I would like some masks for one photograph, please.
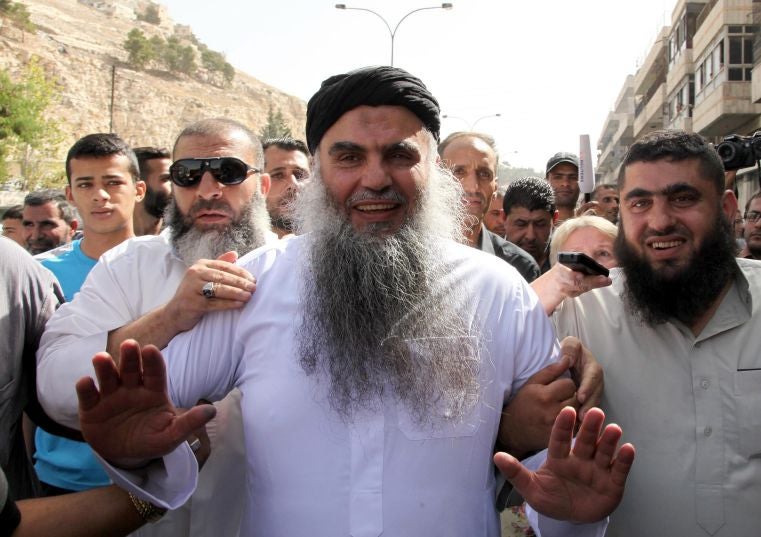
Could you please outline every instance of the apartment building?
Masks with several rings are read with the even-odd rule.
[[[631,142],[654,130],[663,128],[680,129],[697,132],[717,144],[728,134],[750,135],[761,127],[761,0],[678,0],[672,14],[671,25],[663,28],[633,78],[632,138],[611,136],[610,115],[604,124],[598,145],[599,156],[597,174],[601,182],[615,179],[623,155]],[[738,189],[741,201],[761,186],[761,179],[754,167],[738,172]],[[620,94],[614,112],[619,107]]]

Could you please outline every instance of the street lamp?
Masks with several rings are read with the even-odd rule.
[[[496,114],[491,114],[479,117],[472,123],[461,117],[446,114],[442,115],[442,118],[447,119],[457,119],[462,121],[466,123],[469,127],[469,131],[473,131],[478,123],[482,120],[495,117],[501,117],[501,113],[494,113]]]
[[[404,15],[398,22],[393,30],[387,20],[378,13],[370,9],[355,7],[350,7],[345,4],[335,4],[335,9],[346,10],[354,10],[365,11],[373,14],[382,20],[389,32],[391,39],[391,60],[390,65],[393,66],[394,62],[394,41],[397,30],[403,21],[412,14],[420,11],[438,9],[448,10],[453,8],[453,3],[443,3],[439,6],[423,7],[411,11]]]

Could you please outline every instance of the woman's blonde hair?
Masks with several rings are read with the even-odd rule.
[[[592,227],[609,237],[615,242],[618,232],[618,227],[603,217],[587,215],[574,218],[565,221],[553,231],[550,247],[550,264],[553,265],[557,262],[558,253],[571,234],[580,229],[588,227]]]

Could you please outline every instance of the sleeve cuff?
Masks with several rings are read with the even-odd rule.
[[[194,455],[187,442],[183,442],[179,447],[162,458],[154,461],[144,468],[137,470],[126,470],[115,467],[97,454],[96,455],[114,484],[142,499],[162,508],[175,509],[183,505],[190,497],[196,488],[198,479],[198,466]]]

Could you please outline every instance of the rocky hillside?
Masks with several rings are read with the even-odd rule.
[[[39,57],[47,72],[61,84],[61,98],[50,113],[63,123],[66,138],[56,152],[58,158],[63,158],[66,148],[81,135],[91,132],[107,132],[113,120],[113,130],[132,144],[170,146],[179,130],[191,121],[206,117],[224,116],[239,120],[258,133],[266,123],[269,107],[280,110],[286,123],[294,134],[302,136],[306,103],[237,70],[230,87],[221,88],[198,80],[205,75],[202,71],[195,77],[155,70],[138,71],[130,67],[122,45],[129,31],[137,27],[148,37],[157,35],[165,39],[173,35],[192,35],[191,29],[173,23],[164,9],[160,9],[161,23],[156,25],[136,20],[148,3],[142,0],[20,0],[26,5],[37,28],[34,33],[25,33],[7,23],[0,26],[0,67],[15,74],[32,55]],[[113,113],[111,108],[113,86]]]

